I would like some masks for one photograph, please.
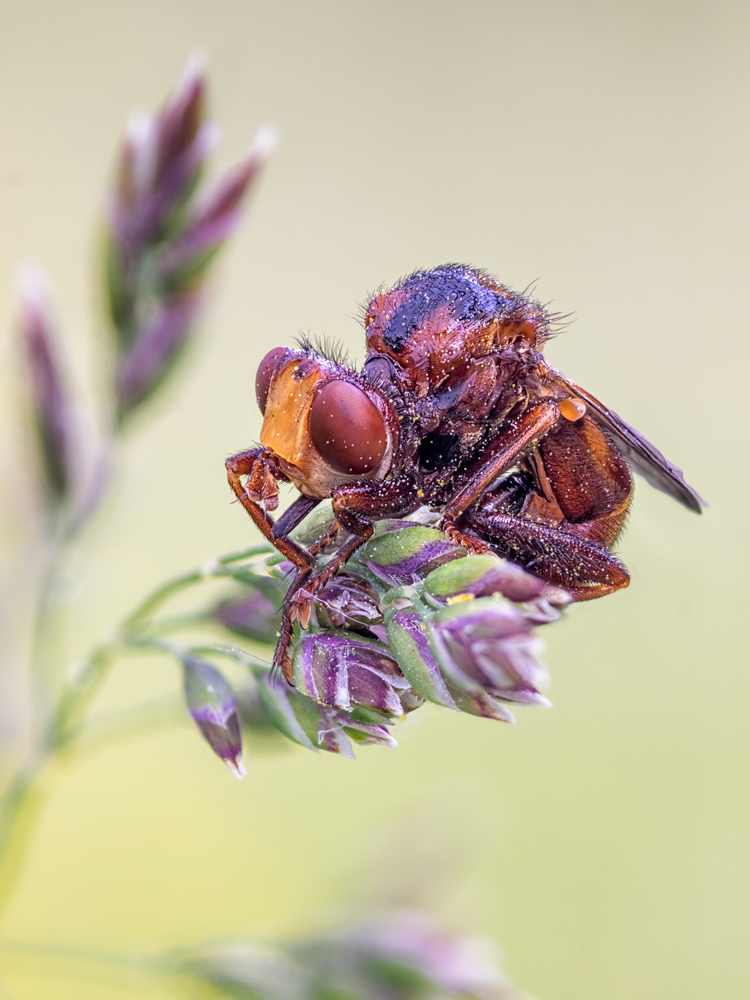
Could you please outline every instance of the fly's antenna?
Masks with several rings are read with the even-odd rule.
[[[319,355],[336,364],[343,366],[351,367],[351,360],[348,350],[340,340],[326,335],[313,337],[308,334],[302,333],[295,339],[302,350]]]

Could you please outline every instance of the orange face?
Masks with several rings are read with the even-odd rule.
[[[338,487],[351,482],[384,478],[390,469],[398,439],[398,420],[391,406],[379,392],[343,366],[307,352],[278,348],[270,352],[261,363],[256,380],[257,399],[264,417],[260,443],[276,455],[282,470],[304,495],[316,498],[328,497]]]

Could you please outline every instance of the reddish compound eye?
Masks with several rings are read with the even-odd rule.
[[[314,445],[327,464],[338,472],[352,474],[364,474],[376,468],[382,460],[387,446],[387,435],[383,416],[364,391],[355,384],[342,380],[333,380],[323,387],[312,404],[310,415],[310,432]]]
[[[282,359],[288,356],[291,360],[293,353],[289,348],[279,347],[273,349],[267,353],[261,362],[257,371],[255,384],[256,390],[256,398],[261,412],[265,414],[265,409],[273,376],[282,366]]]

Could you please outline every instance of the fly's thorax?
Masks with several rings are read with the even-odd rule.
[[[368,356],[388,357],[398,368],[401,379],[419,399],[431,393],[453,372],[469,360],[485,357],[513,347],[520,352],[537,349],[545,339],[548,323],[543,309],[532,301],[506,288],[484,273],[459,265],[449,265],[409,276],[389,291],[377,295],[369,303],[365,313],[365,322]]]

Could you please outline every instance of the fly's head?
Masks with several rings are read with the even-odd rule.
[[[273,451],[283,472],[303,494],[315,498],[327,498],[336,488],[352,482],[384,479],[391,468],[399,443],[399,420],[393,407],[383,393],[349,368],[306,349],[275,348],[261,361],[256,378],[256,397],[264,419],[260,439],[263,446]]]

